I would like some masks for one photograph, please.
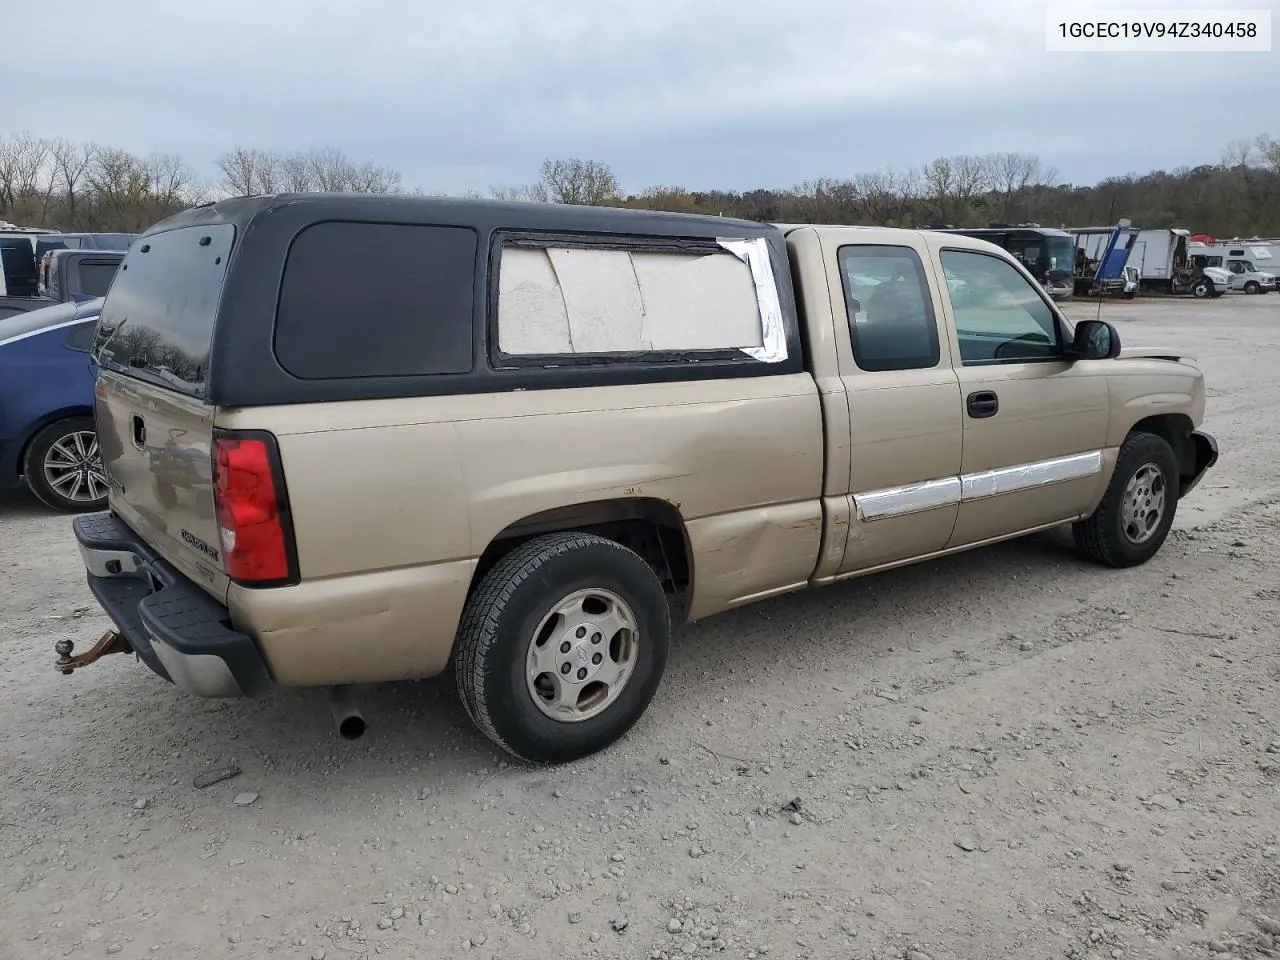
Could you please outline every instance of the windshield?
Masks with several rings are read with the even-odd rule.
[[[1074,272],[1076,252],[1075,238],[1069,236],[1049,236],[1045,238],[1047,250],[1047,259],[1046,268],[1053,274],[1070,274]]]

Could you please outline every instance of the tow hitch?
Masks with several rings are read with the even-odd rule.
[[[113,630],[107,632],[86,652],[73,657],[74,641],[64,639],[55,643],[55,652],[59,655],[54,668],[64,675],[70,675],[75,669],[87,666],[104,656],[117,653],[127,653],[130,649],[118,632]]]

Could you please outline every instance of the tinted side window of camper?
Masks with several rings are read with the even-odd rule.
[[[294,239],[286,262],[275,326],[275,353],[283,369],[302,379],[338,379],[467,373],[473,366],[473,312],[477,235],[471,228],[333,221],[308,226]]]

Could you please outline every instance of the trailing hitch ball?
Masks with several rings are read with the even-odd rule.
[[[64,675],[70,675],[75,669],[84,667],[109,654],[129,652],[129,648],[119,633],[113,630],[105,633],[87,652],[72,657],[74,646],[73,641],[65,639],[57,641],[54,646],[58,657],[54,668]]]

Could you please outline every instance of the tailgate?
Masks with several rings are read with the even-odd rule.
[[[214,501],[212,452],[214,408],[205,404],[203,394],[214,327],[235,230],[229,223],[176,228],[145,236],[126,254],[103,305],[93,353],[99,365],[95,409],[101,451],[110,486],[109,507],[153,549],[219,600],[224,600],[227,588]]]
[[[154,387],[105,370],[96,384],[96,414],[99,443],[110,484],[109,507],[150,546],[221,601],[225,598],[228,581],[222,569],[212,476],[213,409],[197,399]]]

